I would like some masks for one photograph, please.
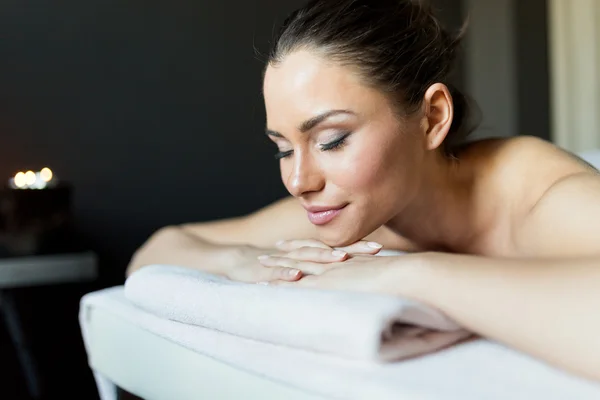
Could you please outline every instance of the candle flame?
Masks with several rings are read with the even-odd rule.
[[[43,181],[48,182],[52,180],[53,174],[52,170],[50,168],[46,167],[40,171],[40,177],[41,177]]]
[[[27,184],[26,179],[25,173],[21,172],[19,172],[15,175],[14,179],[14,183],[18,188],[22,188],[23,187]]]
[[[28,186],[29,186],[33,185],[36,181],[36,174],[32,171],[30,170],[25,173],[25,181]]]

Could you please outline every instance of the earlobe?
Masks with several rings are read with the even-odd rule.
[[[436,83],[428,88],[425,94],[424,99],[426,110],[426,120],[427,127],[426,134],[427,146],[428,150],[434,150],[440,147],[448,134],[452,123],[453,115],[453,110],[452,99],[448,88],[444,84]]]

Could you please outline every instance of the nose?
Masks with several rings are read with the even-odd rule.
[[[299,197],[308,193],[322,190],[325,184],[324,175],[312,156],[308,152],[296,151],[295,150],[292,168],[287,177],[286,181],[286,186],[289,192],[295,197]]]

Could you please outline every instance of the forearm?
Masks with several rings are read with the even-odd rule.
[[[465,327],[483,336],[505,344],[561,367],[600,381],[600,259],[542,260],[493,259],[471,256],[432,254],[431,268],[424,273],[418,293],[413,296],[438,308]]]
[[[241,261],[244,251],[248,250],[249,246],[230,246],[211,243],[199,237],[186,232],[178,227],[167,227],[158,231],[135,253],[127,269],[127,276],[143,266],[153,264],[166,264],[192,268],[215,274],[225,275],[230,268]]]

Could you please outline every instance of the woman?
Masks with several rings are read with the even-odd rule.
[[[453,37],[442,28],[429,7],[410,0],[316,0],[293,13],[286,21],[269,57],[263,81],[268,135],[278,148],[282,181],[292,196],[242,218],[164,228],[152,236],[135,255],[127,273],[149,263],[171,263],[197,268],[247,282],[264,282],[295,287],[365,291],[407,297],[430,304],[477,334],[503,343],[582,376],[600,380],[600,174],[586,163],[545,141],[527,137],[463,142],[468,129],[468,102],[447,83],[460,37]],[[387,257],[373,257],[382,247],[411,253]]]

